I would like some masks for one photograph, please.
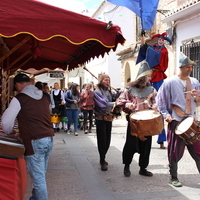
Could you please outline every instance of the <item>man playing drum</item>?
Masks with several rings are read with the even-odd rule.
[[[134,112],[146,109],[153,108],[156,110],[155,99],[156,90],[149,84],[151,78],[152,72],[147,62],[143,61],[140,67],[137,77],[135,81],[129,83],[129,87],[119,96],[118,100],[117,105],[122,107],[123,111],[127,114],[126,118],[128,122],[126,140],[123,150],[122,155],[124,167],[124,176],[128,177],[131,175],[130,166],[134,155],[137,151],[140,155],[139,160],[140,171],[139,172],[140,175],[149,176],[149,177],[154,175],[146,169],[149,163],[149,159],[151,148],[152,136],[147,136],[144,138],[137,137],[137,135],[132,135],[131,132],[130,114]]]
[[[181,52],[180,54],[179,65],[180,70],[179,74],[171,78],[165,80],[158,92],[157,97],[157,103],[158,107],[164,118],[166,122],[168,122],[168,157],[170,170],[171,180],[171,184],[176,187],[180,187],[183,185],[179,181],[177,176],[177,172],[178,162],[182,157],[184,152],[185,145],[186,145],[190,154],[195,161],[199,172],[200,172],[200,142],[198,141],[192,144],[188,145],[186,143],[182,138],[176,135],[175,131],[178,124],[184,119],[189,116],[196,118],[196,106],[200,103],[200,99],[198,91],[200,87],[200,83],[197,79],[190,77],[193,67],[196,63],[192,61]]]

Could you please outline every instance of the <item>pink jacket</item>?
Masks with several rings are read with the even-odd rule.
[[[80,96],[80,105],[81,109],[86,110],[93,110],[94,106],[94,98],[93,100],[94,96],[94,92],[93,91],[89,91],[89,94],[87,91],[83,91]]]

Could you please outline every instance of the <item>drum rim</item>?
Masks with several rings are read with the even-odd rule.
[[[188,131],[191,126],[195,120],[194,116],[190,115],[192,116],[189,116],[185,118],[181,121],[180,122],[177,126],[175,130],[175,134],[180,135]],[[187,130],[180,132],[182,133],[177,133],[177,130],[178,128],[181,124],[183,122],[187,119],[189,118],[192,118],[193,120],[191,124],[190,125]]]
[[[153,118],[143,119],[138,119],[132,118],[133,115],[140,112],[149,111],[156,112],[154,110],[150,109],[142,109],[144,110],[139,110],[134,112],[130,114],[130,119],[135,120],[149,120],[157,118],[161,116],[161,113],[159,112],[157,112],[158,115],[157,116]]]

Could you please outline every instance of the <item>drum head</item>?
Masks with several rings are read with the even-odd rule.
[[[147,120],[156,118],[160,116],[161,114],[158,112],[153,111],[155,110],[142,110],[144,111],[139,111],[135,113],[134,113],[129,117],[136,120]]]
[[[194,119],[191,115],[190,117],[188,117],[182,121],[181,122],[177,127],[175,131],[176,134],[181,134],[185,132],[190,128],[194,121]]]

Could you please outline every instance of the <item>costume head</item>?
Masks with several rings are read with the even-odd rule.
[[[149,65],[146,61],[142,61],[142,62],[137,75],[136,80],[144,76],[151,75],[152,74],[152,70],[150,69]]]
[[[196,63],[188,58],[184,53],[180,52],[179,59],[179,67],[182,67],[188,65],[196,65]]]
[[[165,32],[161,34],[156,34],[152,36],[152,39],[157,38],[162,38],[164,40],[168,41],[171,46],[172,42],[171,39],[167,37],[167,33]]]

